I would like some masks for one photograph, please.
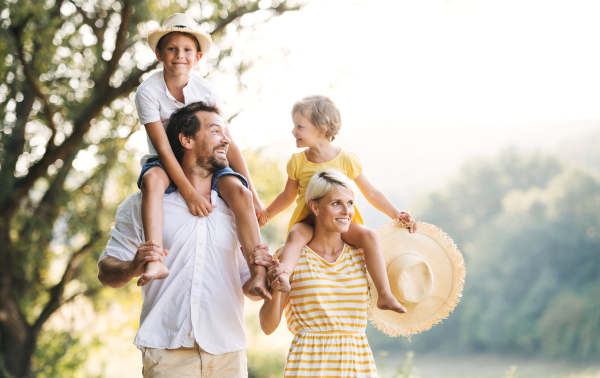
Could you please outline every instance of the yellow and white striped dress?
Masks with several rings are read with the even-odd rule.
[[[368,286],[363,250],[352,246],[346,245],[335,263],[327,262],[308,247],[304,247],[298,264],[291,278],[291,290],[284,310],[289,330],[295,335],[291,345],[284,371],[284,377],[377,377],[376,367],[366,337]]]

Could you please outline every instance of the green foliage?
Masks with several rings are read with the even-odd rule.
[[[600,177],[597,173],[563,164],[553,157],[539,153],[524,154],[514,150],[507,150],[494,160],[473,162],[466,166],[446,188],[427,197],[417,213],[420,219],[439,226],[453,238],[463,253],[467,269],[466,283],[461,303],[444,323],[423,334],[413,336],[411,347],[418,351],[475,352],[487,352],[567,358],[588,361],[600,358],[600,303],[599,299],[600,275]],[[370,342],[374,345],[398,345],[398,341],[383,340],[382,336],[374,335]]]
[[[96,262],[107,240],[116,209],[126,196],[136,190],[135,180],[140,168],[135,159],[137,151],[131,138],[139,128],[133,100],[136,87],[158,64],[146,46],[145,35],[172,13],[189,11],[197,18],[202,14],[202,28],[214,36],[213,51],[205,57],[203,76],[233,75],[243,82],[241,75],[252,62],[240,59],[232,40],[258,24],[298,6],[284,1],[221,0],[168,0],[148,2],[140,0],[59,0],[37,1],[11,0],[0,3],[0,200],[0,361],[5,372],[17,376],[74,376],[63,371],[77,371],[76,365],[83,363],[86,355],[79,352],[86,344],[66,330],[57,331],[55,325],[46,327],[52,316],[76,297],[86,296],[97,311],[102,311],[111,300],[120,300],[133,306],[140,303],[129,299],[133,292],[126,290],[104,292],[97,280]],[[60,341],[67,343],[63,350],[51,343]]]
[[[84,372],[81,368],[89,356],[91,352],[100,345],[98,338],[86,343],[81,342],[81,336],[74,337],[68,332],[63,332],[50,330],[42,334],[39,341],[45,347],[36,349],[35,360],[38,362],[34,368],[36,376],[42,378],[61,378],[66,376],[76,378],[92,378],[88,372]]]
[[[267,205],[272,202],[275,198],[284,188],[286,175],[281,170],[278,163],[260,155],[260,150],[245,150],[243,153],[245,159],[255,187],[263,204]],[[283,215],[271,221],[261,228],[261,235],[265,242],[276,245],[283,243],[287,228],[287,223],[283,222],[289,220]]]

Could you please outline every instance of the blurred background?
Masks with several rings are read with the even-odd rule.
[[[411,338],[391,338],[369,327],[368,335],[381,377],[458,377],[600,378],[600,69],[600,5],[597,1],[497,0],[315,0],[311,1],[247,0],[51,0],[37,1],[5,0],[0,7],[0,377],[141,377],[141,354],[132,344],[138,325],[142,296],[134,281],[121,290],[102,288],[97,280],[96,262],[108,239],[117,206],[137,188],[135,182],[146,147],[133,102],[136,86],[159,67],[144,37],[173,12],[189,12],[216,41],[194,71],[215,84],[231,114],[230,127],[235,140],[243,148],[255,184],[266,205],[284,188],[286,161],[295,151],[290,113],[293,102],[309,94],[329,95],[341,110],[344,125],[335,143],[361,157],[366,176],[402,210],[410,210],[416,219],[435,224],[452,237],[465,257],[467,276],[462,301],[445,322]],[[246,303],[249,372],[251,377],[280,377],[292,336],[283,323],[274,335],[265,336],[257,325],[259,303]],[[273,251],[283,242],[291,208],[260,230]],[[369,227],[376,228],[387,219],[360,197],[358,203]]]

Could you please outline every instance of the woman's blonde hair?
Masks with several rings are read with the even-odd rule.
[[[312,95],[304,98],[298,101],[293,105],[292,112],[292,116],[299,113],[305,117],[327,137],[331,141],[333,141],[341,128],[341,116],[338,109],[332,100],[325,96],[319,95]]]
[[[305,200],[310,210],[310,201],[317,201],[324,197],[330,190],[336,187],[343,188],[349,190],[355,198],[356,194],[352,185],[352,181],[343,173],[335,169],[328,169],[314,175],[310,180],[305,193]]]

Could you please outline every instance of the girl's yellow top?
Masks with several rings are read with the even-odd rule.
[[[287,164],[287,173],[289,178],[298,181],[298,197],[296,201],[296,207],[294,211],[289,224],[288,231],[292,226],[301,221],[311,214],[308,206],[305,200],[305,191],[310,180],[315,174],[331,168],[339,170],[353,180],[361,174],[362,170],[362,165],[357,155],[353,153],[341,149],[338,155],[330,161],[323,163],[313,163],[307,160],[304,151],[292,155]],[[364,226],[364,222],[356,206],[354,206],[355,212],[352,222],[358,223]]]

